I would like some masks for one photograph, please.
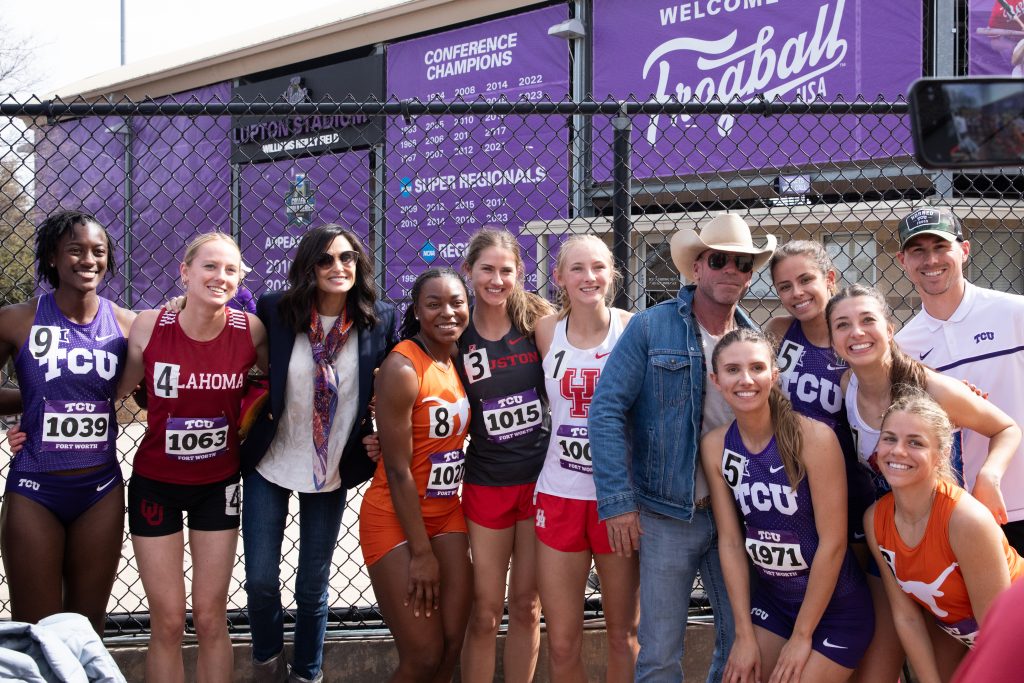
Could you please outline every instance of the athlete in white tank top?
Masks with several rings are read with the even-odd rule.
[[[556,323],[551,345],[543,361],[546,391],[549,399],[552,419],[551,436],[544,465],[537,483],[536,491],[566,498],[585,500],[597,500],[593,480],[587,424],[590,403],[602,370],[624,327],[619,314],[613,310],[606,338],[597,346],[587,349],[579,349],[570,343],[566,334],[568,317]]]

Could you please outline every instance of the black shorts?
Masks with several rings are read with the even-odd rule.
[[[189,530],[214,531],[238,529],[240,525],[241,492],[239,474],[221,482],[194,485],[165,483],[133,474],[128,485],[128,514],[130,534],[139,536],[156,537],[174,534],[183,530],[183,514],[187,514]]]

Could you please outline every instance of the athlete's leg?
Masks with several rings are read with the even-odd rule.
[[[923,610],[939,673],[943,681],[950,681],[960,663],[969,650],[960,642],[941,629],[936,623],[930,612]]]
[[[491,529],[467,519],[472,557],[474,584],[473,603],[462,655],[461,668],[462,680],[468,683],[488,683],[494,679],[496,654],[496,636],[503,616],[509,563],[515,541],[516,527],[512,526],[502,529]],[[506,651],[510,644],[506,640]]]
[[[62,591],[62,567],[66,535],[64,526],[51,512],[38,502],[8,490],[5,496],[0,521],[0,551],[9,588],[13,620],[32,623],[63,610]]]
[[[65,595],[64,600],[64,610],[82,614],[88,618],[97,632],[102,636],[105,623],[106,609],[121,559],[124,539],[125,507],[124,486],[119,482],[110,486],[110,491],[100,500],[78,517],[68,528],[64,566]]]
[[[237,529],[214,531],[205,531],[189,529],[189,541],[193,568],[192,575],[192,596],[193,618],[198,641],[197,679],[198,683],[231,683],[233,671],[233,654],[229,638],[226,615],[227,592],[235,559],[238,537]]]
[[[537,567],[538,585],[548,638],[550,680],[562,683],[584,683],[586,679],[582,658],[583,615],[586,583],[590,568],[592,555],[589,551],[571,552],[559,551],[539,542],[537,546]]]
[[[635,666],[639,648],[637,637],[639,618],[639,558],[635,553],[630,557],[620,557],[612,553],[603,553],[595,556],[595,563],[600,580],[608,643],[608,656],[606,678],[607,683],[623,682],[628,683],[634,680]]]
[[[817,651],[812,650],[805,665],[801,679],[801,683],[844,683],[849,680],[853,673],[852,669],[845,667],[834,661],[829,659]]]
[[[432,681],[444,658],[445,643],[444,628],[439,614],[435,612],[431,617],[414,616],[411,605],[405,605],[409,580],[410,554],[408,544],[404,542],[368,568],[372,586],[384,619],[393,636],[399,659],[398,666],[389,680],[393,683]],[[442,585],[442,600],[444,596],[444,589]]]
[[[765,681],[769,680],[776,664],[780,653],[786,643],[786,639],[779,635],[755,624],[754,629],[755,639],[757,643],[761,658],[761,680]]]
[[[146,596],[149,609],[151,634],[146,658],[146,683],[184,683],[184,673],[181,646],[185,625],[185,591],[183,569],[184,543],[183,532],[179,531],[172,534],[154,537],[133,535],[132,542],[140,577]]]
[[[504,680],[510,683],[528,683],[533,680],[538,659],[540,640],[540,618],[541,608],[537,585],[535,521],[532,517],[518,521],[515,526],[515,543],[512,556],[509,589],[509,624],[503,659],[504,669]]]
[[[877,683],[881,681],[896,681],[900,675],[905,655],[896,630],[888,600],[880,578],[872,575],[867,575],[867,582],[871,594],[875,617],[874,635],[860,664],[857,668],[853,680],[863,683]]]
[[[433,679],[437,683],[447,683],[451,680],[459,659],[464,641],[470,612],[473,593],[473,573],[469,558],[468,536],[464,533],[444,533],[431,539],[434,554],[440,563],[441,579],[440,616],[444,641],[442,660],[439,668]]]

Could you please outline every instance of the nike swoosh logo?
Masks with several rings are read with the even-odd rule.
[[[846,365],[835,366],[830,363],[826,365],[827,369],[828,370],[833,371],[844,370],[848,369],[848,366]]]
[[[95,341],[98,342],[102,342],[114,337],[116,335],[112,334],[96,337]]]
[[[854,532],[853,534],[854,540],[861,540],[866,538],[866,533],[864,533]]]
[[[930,349],[926,352],[920,354],[920,360],[924,360],[929,354],[931,354],[934,349],[935,348]]]
[[[773,474],[778,472],[784,470],[784,465],[776,467],[771,467],[769,468],[769,472]]]
[[[508,343],[511,346],[515,345],[522,341],[525,338],[522,336],[515,339],[510,339]]]
[[[610,355],[611,352],[608,352],[604,353],[595,353],[595,359],[601,359]]]
[[[105,489],[118,479],[115,475],[112,479],[105,483],[96,487],[96,491],[102,491]]]
[[[830,648],[837,649],[850,649],[846,646],[836,645],[829,642],[827,637],[823,642],[823,646]]]

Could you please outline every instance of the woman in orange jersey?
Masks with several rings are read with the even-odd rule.
[[[947,414],[930,396],[920,389],[908,389],[884,414],[877,450],[877,465],[892,489],[864,514],[868,544],[879,566],[890,569],[881,571],[899,637],[918,678],[922,683],[949,681],[957,665],[974,642],[978,627],[996,596],[1024,573],[1024,561],[1010,546],[989,510],[956,484],[950,465],[952,426]]]
[[[458,494],[464,471],[463,446],[469,423],[469,403],[453,362],[459,337],[467,327],[469,315],[467,288],[458,273],[451,269],[429,269],[416,278],[401,329],[402,340],[382,364],[377,381],[376,411],[382,458],[363,500],[360,516],[360,543],[381,612],[395,639],[400,662],[390,681],[450,681],[461,651],[472,598],[472,571],[468,555],[467,529]]]

